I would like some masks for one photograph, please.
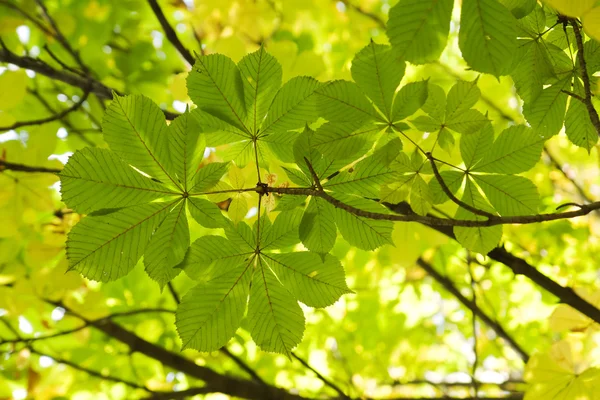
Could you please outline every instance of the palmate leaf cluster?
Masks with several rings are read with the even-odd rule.
[[[70,267],[92,280],[112,281],[128,274],[142,258],[146,273],[162,287],[183,272],[198,283],[183,297],[175,320],[184,347],[208,352],[223,347],[242,325],[262,349],[287,354],[302,340],[305,320],[299,302],[311,307],[327,307],[349,292],[342,265],[331,253],[339,235],[351,245],[366,251],[393,244],[389,205],[406,204],[406,213],[424,216],[435,214],[437,205],[460,199],[454,218],[461,221],[487,219],[473,208],[490,215],[513,216],[538,214],[539,197],[536,185],[521,174],[535,167],[545,143],[565,126],[567,136],[576,145],[590,149],[598,139],[584,105],[567,97],[566,88],[584,96],[580,69],[564,50],[573,44],[556,33],[562,26],[547,27],[553,13],[536,4],[510,8],[497,0],[464,0],[458,42],[465,60],[474,71],[513,78],[529,125],[515,125],[497,133],[488,116],[475,108],[481,96],[477,81],[457,81],[448,92],[434,82],[405,78],[406,62],[418,64],[438,59],[447,42],[454,1],[401,1],[391,10],[388,31],[390,46],[371,42],[355,55],[351,69],[352,80],[321,82],[305,75],[284,82],[281,64],[262,47],[236,63],[222,54],[200,55],[186,81],[193,107],[168,124],[159,107],[143,95],[114,96],[101,125],[108,148],[76,151],[60,175],[64,202],[78,213],[87,214],[70,232],[66,249]],[[485,254],[497,246],[502,237],[502,225],[475,228],[453,227],[456,238],[466,249]],[[270,171],[284,172],[285,188],[306,189],[282,194],[266,193]],[[589,74],[600,68],[598,42],[585,42]],[[433,148],[424,150],[414,141],[414,131],[436,137]],[[451,153],[458,146],[460,164],[439,163],[431,154]],[[190,224],[212,229],[190,245]],[[351,210],[373,213],[383,217],[374,219]],[[259,215],[252,224],[249,210]],[[214,147],[219,160],[211,156]]]

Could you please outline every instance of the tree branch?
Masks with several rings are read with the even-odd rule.
[[[131,381],[109,375],[105,375],[99,372],[82,366],[69,360],[64,359],[56,356],[50,355],[40,352],[33,348],[34,347],[29,346],[28,348],[31,353],[52,358],[57,363],[66,365],[72,368],[86,373],[91,376],[99,378],[102,380],[109,381],[117,383],[121,383],[133,388],[138,389],[144,390],[147,392],[153,392],[144,386],[143,386]]]
[[[509,345],[521,358],[526,364],[530,355],[511,337],[497,321],[495,321],[490,317],[477,305],[475,301],[467,298],[463,295],[449,278],[442,275],[430,264],[420,257],[417,261],[417,264],[423,269],[436,281],[446,289],[450,293],[462,304],[493,330],[500,337],[506,341]]]
[[[83,90],[88,90],[103,99],[113,99],[113,90],[100,82],[90,77],[86,77],[67,71],[61,71],[54,68],[48,64],[38,59],[27,56],[19,56],[4,47],[0,52],[0,62],[10,63],[24,69],[28,69],[54,80],[62,82],[72,86],[77,87]],[[178,116],[179,114],[163,110],[166,118],[171,120]]]
[[[72,112],[77,111],[83,104],[87,99],[90,93],[90,90],[84,92],[80,100],[75,103],[70,107],[60,112],[48,117],[35,120],[16,122],[10,126],[0,127],[0,131],[6,131],[15,129],[26,126],[37,125],[48,123],[53,121],[60,120]]]
[[[577,55],[580,65],[581,75],[584,85],[584,90],[585,96],[582,100],[586,107],[591,121],[599,136],[600,134],[600,118],[592,102],[592,97],[593,97],[591,89],[590,78],[588,74],[587,66],[584,51],[584,46],[582,34],[579,27],[579,21],[576,19],[571,19],[570,21],[574,31],[578,50]]]
[[[270,193],[296,195],[313,196],[320,197],[334,206],[355,215],[375,220],[384,220],[400,222],[417,222],[432,226],[441,226],[486,227],[507,224],[527,224],[566,219],[583,216],[600,209],[600,201],[587,204],[580,205],[577,210],[559,213],[546,213],[529,215],[513,216],[497,216],[493,215],[486,220],[461,220],[449,218],[441,218],[430,215],[422,216],[414,213],[401,215],[372,212],[366,211],[346,204],[330,195],[329,193],[311,188],[290,188],[257,186],[254,190],[258,193]]]
[[[311,371],[327,386],[331,388],[338,393],[341,399],[350,399],[346,393],[338,386],[325,377],[315,369],[303,359],[292,352],[292,357],[299,361],[303,366]]]
[[[212,393],[216,391],[209,386],[197,388],[191,388],[184,390],[165,393],[161,393],[157,392],[145,398],[145,400],[172,400],[185,399],[193,396]]]
[[[578,100],[584,104],[586,104],[586,102],[585,98],[581,97],[581,96],[571,91],[562,89],[561,92],[562,92]]]
[[[164,14],[157,1],[158,0],[148,0],[148,2],[159,22],[166,36],[169,41],[177,50],[182,57],[192,66],[194,65],[195,59],[192,55],[182,43],[179,39],[176,33],[171,26],[167,20]]]
[[[21,172],[38,173],[60,173],[61,169],[32,166],[8,162],[0,159],[0,172],[5,170],[9,170]]]
[[[61,32],[53,18],[49,14],[45,5],[42,0],[36,0],[36,2],[42,11],[43,16],[48,22],[54,31],[53,36],[73,58],[81,68],[85,74],[90,75],[90,71],[88,67],[84,64],[79,54],[70,44]]]
[[[510,268],[515,275],[523,275],[559,299],[561,303],[566,304],[583,314],[597,323],[600,323],[600,309],[591,304],[581,297],[569,287],[564,287],[542,273],[524,260],[507,251],[504,247],[498,247],[487,254],[490,258],[503,264]],[[423,224],[451,238],[456,240],[452,227],[431,225]],[[401,212],[405,212],[408,206],[405,202],[397,205],[385,204],[389,209],[393,211],[397,209]]]

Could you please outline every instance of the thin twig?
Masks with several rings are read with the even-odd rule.
[[[31,166],[20,164],[8,162],[0,159],[0,172],[7,170],[15,171],[19,172],[40,173],[52,173],[56,174],[61,172],[61,169],[41,167],[37,166]]]
[[[82,366],[69,360],[65,359],[52,355],[41,352],[37,350],[31,346],[28,347],[31,353],[52,358],[57,363],[66,365],[74,369],[84,372],[89,375],[99,378],[102,380],[109,381],[117,383],[121,383],[133,388],[143,390],[152,393],[153,391],[146,387],[130,381],[124,379],[109,375],[105,375],[99,372]]]
[[[113,98],[112,91],[118,92],[98,81],[89,77],[83,77],[68,71],[58,70],[41,60],[27,56],[19,56],[4,47],[0,52],[0,62],[10,63],[24,69],[28,69],[47,77],[84,90],[89,90],[100,98],[109,99]],[[172,120],[180,114],[162,110],[167,119]]]
[[[495,215],[486,211],[478,209],[464,202],[456,197],[448,187],[442,177],[436,165],[435,160],[430,151],[426,155],[429,160],[432,167],[433,172],[436,179],[440,185],[443,191],[454,203],[467,210],[474,214],[486,217],[491,218],[495,217]]]
[[[319,371],[314,368],[303,359],[297,355],[292,351],[292,356],[298,361],[306,368],[313,372],[325,385],[331,388],[339,394],[339,398],[344,399],[349,399],[348,395],[338,386],[322,375]]]
[[[581,97],[581,96],[573,92],[568,90],[563,89],[560,91],[576,99],[585,104],[586,104],[586,102],[585,98]]]
[[[179,53],[190,65],[194,65],[195,59],[192,55],[182,43],[179,39],[176,33],[167,20],[164,14],[157,1],[158,0],[148,0],[148,2],[159,22],[166,36],[169,41],[176,49]]]
[[[574,31],[578,50],[577,55],[580,65],[581,75],[584,85],[584,90],[585,96],[583,101],[587,109],[590,119],[599,136],[600,134],[600,118],[592,102],[592,93],[589,74],[588,75],[587,65],[584,53],[584,46],[582,34],[579,27],[579,21],[576,19],[571,19],[570,21]]]
[[[84,92],[81,98],[75,103],[70,107],[54,115],[44,118],[34,120],[26,121],[20,121],[16,122],[10,126],[0,127],[0,131],[6,131],[15,129],[27,126],[36,125],[40,125],[58,120],[60,120],[72,112],[77,111],[84,103],[87,99],[90,93],[89,89],[88,91]]]
[[[90,75],[90,70],[84,63],[80,57],[79,52],[74,49],[62,33],[58,26],[54,20],[50,15],[43,1],[41,0],[36,0],[36,2],[42,11],[43,15],[53,29],[55,38],[74,59],[86,75]]]
[[[423,269],[436,281],[446,289],[450,293],[462,304],[470,310],[475,315],[495,332],[501,338],[506,341],[509,346],[516,352],[525,363],[528,361],[529,357],[528,353],[517,343],[515,339],[508,334],[501,325],[486,314],[476,303],[476,302],[465,297],[448,277],[444,276],[435,269],[430,263],[426,262],[423,258],[419,258],[416,263]]]

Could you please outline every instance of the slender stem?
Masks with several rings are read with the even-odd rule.
[[[76,363],[66,359],[44,353],[37,350],[31,346],[28,346],[31,353],[52,358],[57,363],[66,365],[74,369],[84,372],[89,375],[99,378],[102,380],[109,381],[117,383],[121,383],[133,388],[143,390],[152,393],[153,391],[144,386],[138,384],[124,379],[109,375],[105,375],[99,372],[82,366]]]
[[[580,65],[581,75],[584,85],[584,90],[585,96],[583,100],[588,112],[590,119],[599,136],[600,134],[600,118],[592,102],[592,93],[589,74],[588,75],[587,65],[584,52],[584,48],[583,37],[579,25],[579,21],[576,19],[571,19],[570,21],[574,31],[578,50],[577,55]]]
[[[339,394],[339,398],[344,399],[350,399],[341,388],[321,374],[321,373],[314,368],[306,361],[293,352],[292,353],[292,357],[299,361],[303,366],[311,371],[327,386],[328,386],[334,390]]]
[[[443,191],[454,203],[467,210],[477,215],[483,216],[488,218],[495,217],[495,215],[486,211],[478,209],[464,202],[456,197],[449,188],[446,184],[437,167],[434,159],[431,153],[429,151],[426,155],[429,160],[436,179],[440,185]]]
[[[41,167],[35,166],[31,166],[15,163],[8,162],[0,159],[0,172],[6,170],[10,170],[19,172],[40,173],[52,173],[56,174],[61,172],[61,169]]]
[[[176,33],[172,27],[167,20],[164,14],[157,1],[158,0],[147,0],[152,10],[159,22],[166,36],[169,41],[176,49],[183,58],[191,65],[193,65],[195,61],[194,57],[192,55],[179,39]]]
[[[529,355],[505,329],[496,321],[495,321],[482,310],[477,304],[475,300],[471,300],[464,296],[451,280],[437,271],[433,266],[422,258],[419,258],[416,263],[424,270],[437,282],[441,285],[461,303],[466,307],[477,317],[489,327],[513,349],[520,357],[525,364],[528,361]]]
[[[62,119],[69,114],[79,109],[87,99],[90,93],[89,89],[88,91],[85,91],[80,99],[70,107],[60,112],[48,117],[34,120],[16,122],[10,126],[0,127],[0,131],[6,131],[15,129],[20,128],[26,126],[36,125],[40,125]]]

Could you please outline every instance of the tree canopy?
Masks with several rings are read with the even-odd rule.
[[[599,135],[600,1],[528,0],[219,0],[126,1],[0,0],[0,399],[229,399],[455,399],[600,400],[600,271],[594,256],[600,249]]]

